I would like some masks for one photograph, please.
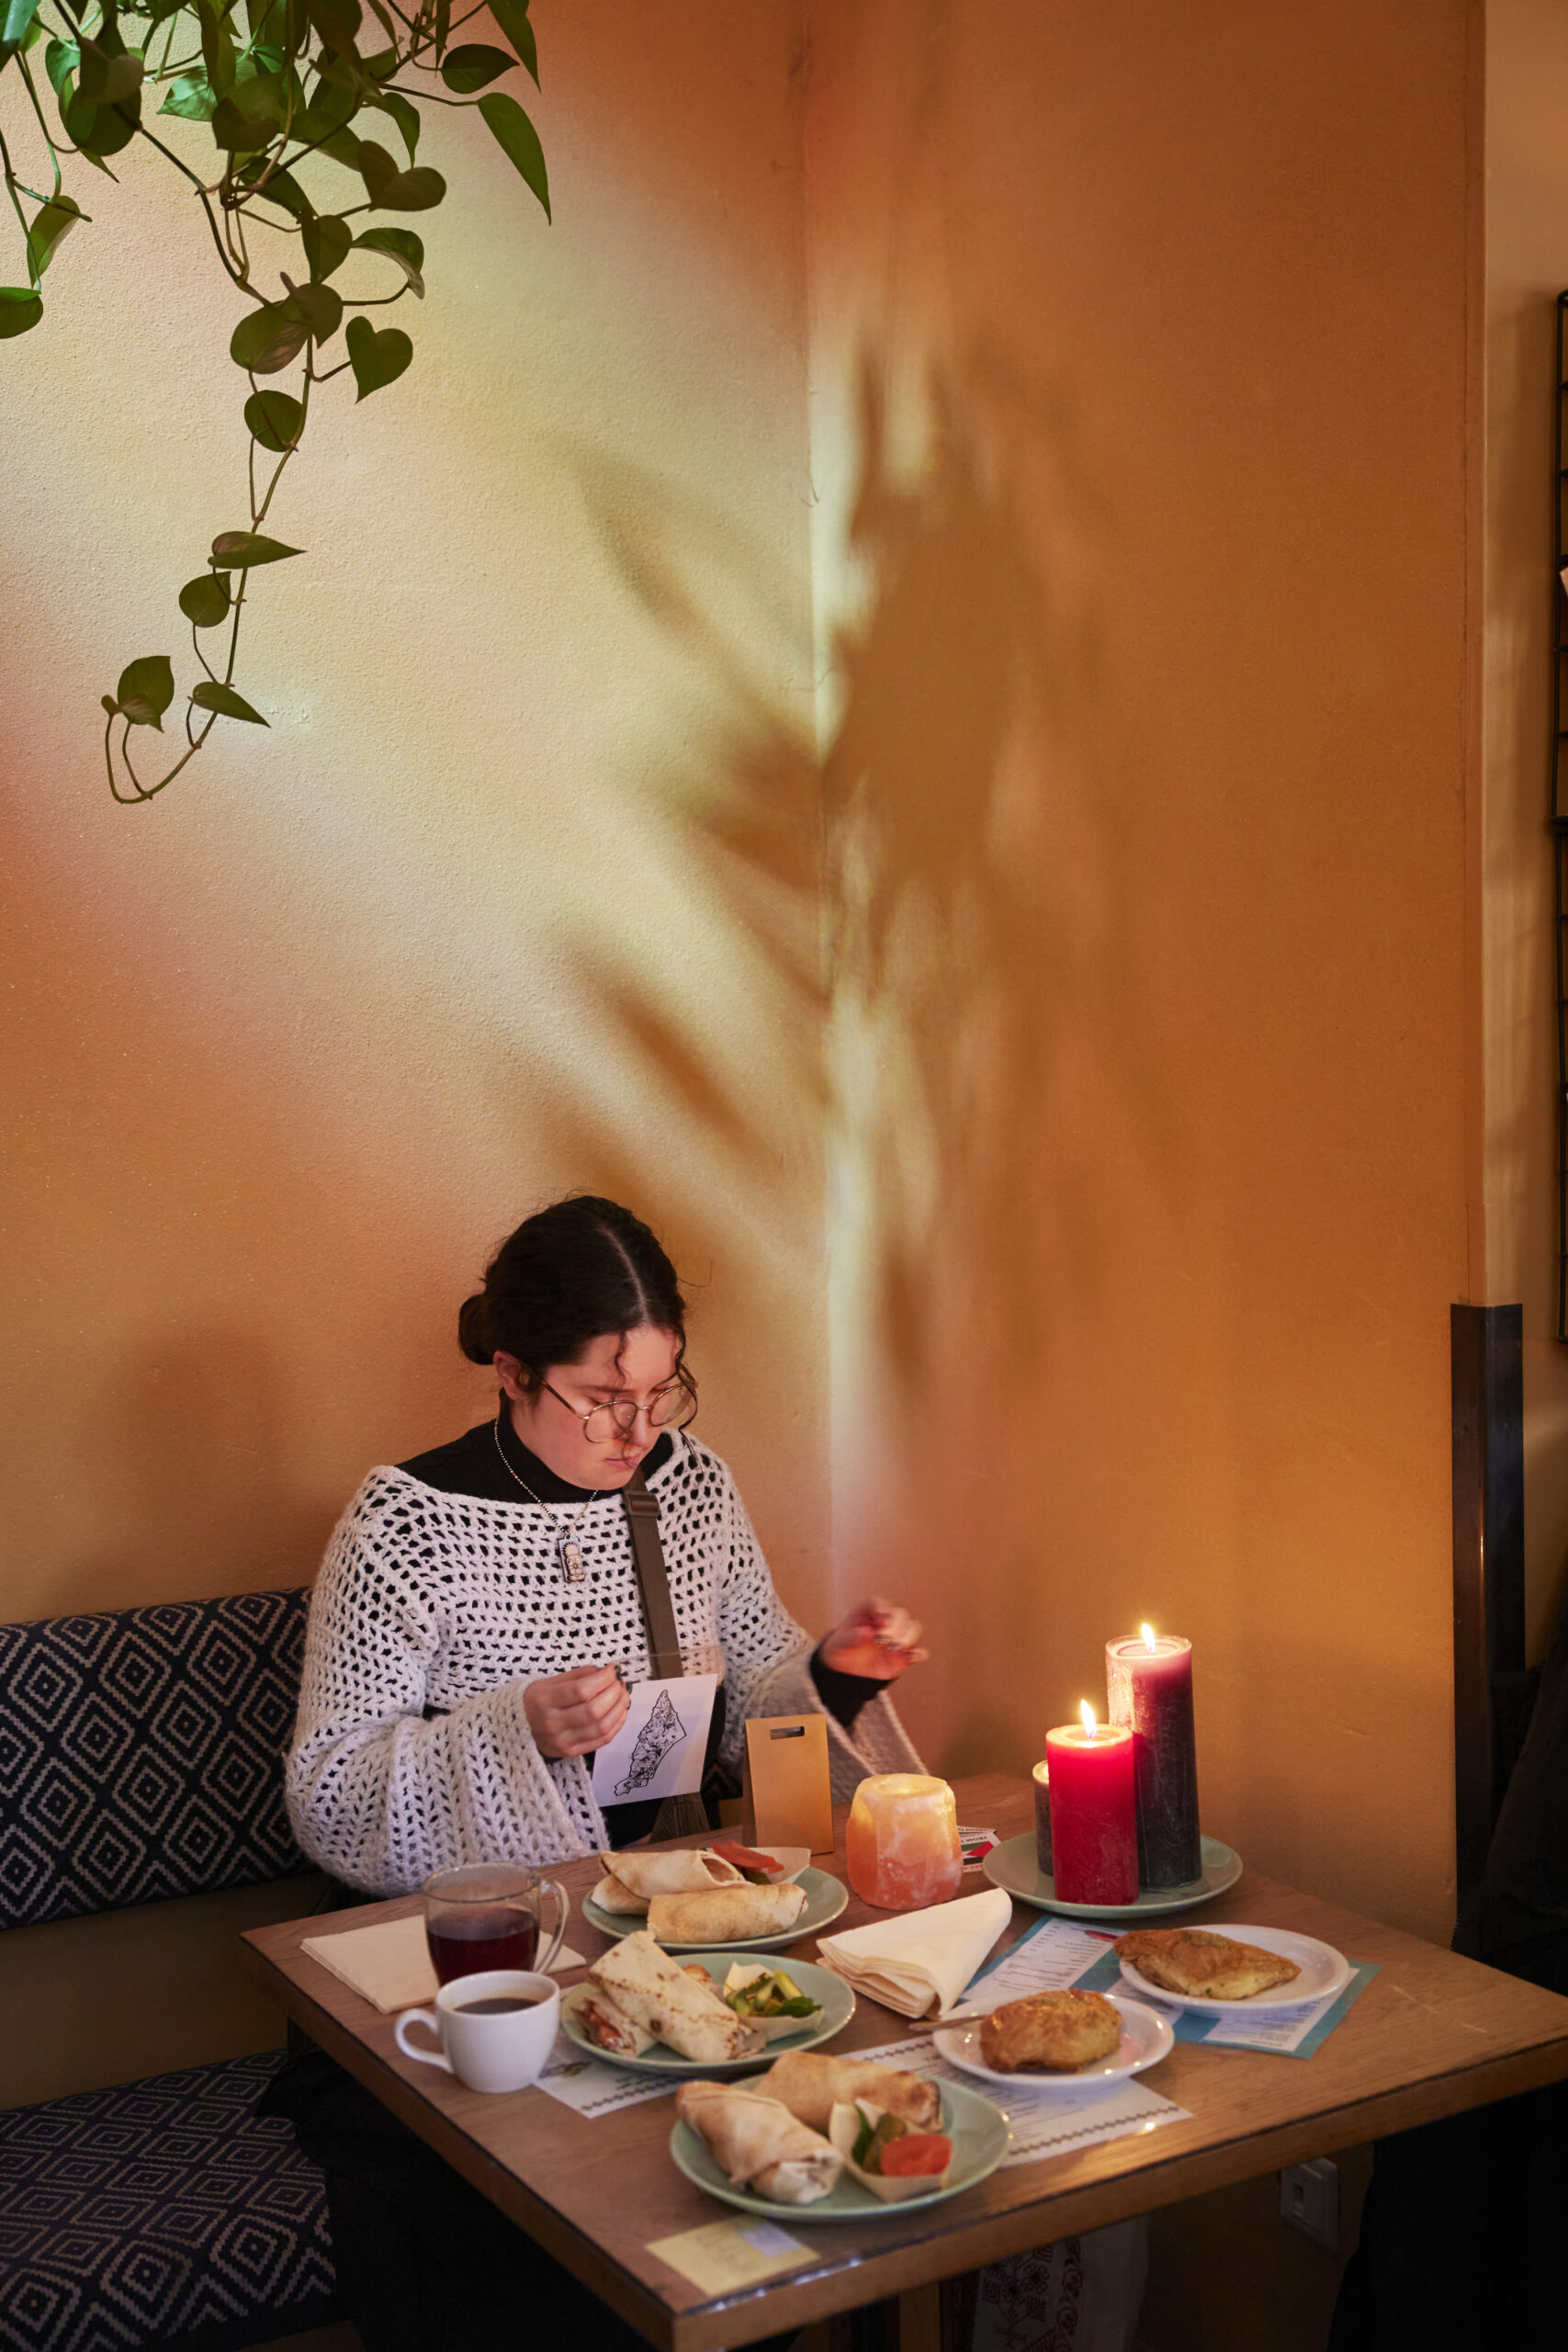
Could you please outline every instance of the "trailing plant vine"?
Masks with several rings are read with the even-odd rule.
[[[265,530],[282,476],[299,447],[322,385],[351,372],[359,401],[397,379],[412,364],[413,343],[399,327],[373,323],[367,311],[424,295],[423,240],[405,226],[352,223],[362,214],[412,214],[434,209],[447,194],[441,174],[416,162],[423,104],[474,107],[549,217],[548,176],[536,130],[517,99],[490,86],[520,66],[539,79],[527,0],[483,0],[508,48],[452,39],[482,8],[450,0],[0,0],[0,96],[9,88],[18,103],[0,113],[0,167],[25,251],[27,283],[0,287],[0,340],[31,332],[44,317],[43,279],[66,234],[90,217],[64,187],[61,162],[73,159],[113,180],[108,160],[140,140],[187,183],[221,268],[250,306],[232,331],[229,355],[249,379],[248,527],[218,532],[206,565],[177,594],[200,671],[182,713],[186,746],[157,781],[143,782],[130,758],[132,729],[161,731],[176,693],[171,657],[157,653],[128,663],[113,695],[104,695],[106,768],[116,800],[141,803],[160,793],[201,750],[219,718],[268,724],[234,684],[241,621],[254,571],[302,553]],[[146,120],[161,90],[156,115],[208,126],[215,148],[210,179],[194,165],[206,157],[172,126],[163,137]],[[361,131],[367,113],[385,118],[407,161]],[[342,330],[344,357],[328,351]],[[355,290],[333,283],[344,271]]]

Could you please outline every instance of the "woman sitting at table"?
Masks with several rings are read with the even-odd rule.
[[[721,1781],[737,1791],[745,1717],[815,1711],[827,1714],[834,1794],[844,1798],[867,1772],[920,1769],[885,1689],[923,1657],[919,1627],[903,1610],[874,1600],[855,1610],[815,1648],[779,1600],[733,1479],[720,1459],[685,1431],[696,1389],[684,1361],[684,1305],[672,1264],[647,1226],[609,1200],[573,1197],[531,1216],[507,1239],[458,1317],[459,1344],[473,1362],[494,1365],[501,1389],[496,1414],[451,1443],[366,1478],[333,1534],[312,1599],[299,1715],[288,1768],[288,1806],[300,1849],[342,1883],[380,1895],[416,1889],[434,1870],[472,1860],[558,1863],[649,1834],[660,1807],[637,1802],[601,1810],[591,1787],[592,1755],[617,1733],[650,1658],[622,1490],[639,1469],[656,1499],[684,1671],[721,1677],[708,1747]]]
[[[505,1242],[459,1317],[459,1342],[471,1360],[494,1366],[502,1389],[494,1419],[399,1467],[371,1471],[334,1532],[312,1599],[300,1702],[286,1777],[290,1815],[300,1848],[346,1887],[380,1895],[416,1889],[434,1870],[479,1860],[547,1865],[648,1835],[661,1808],[647,1801],[600,1808],[591,1786],[592,1753],[615,1736],[629,1707],[626,1687],[649,1675],[649,1646],[621,1491],[640,1468],[660,1507],[660,1535],[684,1670],[721,1677],[708,1740],[714,1786],[736,1786],[747,1715],[825,1713],[835,1793],[844,1797],[866,1772],[920,1768],[886,1695],[886,1685],[926,1655],[908,1613],[883,1601],[865,1602],[815,1647],[780,1601],[728,1469],[684,1430],[696,1392],[684,1361],[684,1306],[672,1264],[647,1226],[609,1200],[575,1197],[532,1216]],[[541,2344],[587,2331],[598,2352],[632,2351],[641,2341],[335,2064],[313,2048],[292,2058],[263,2105],[292,2120],[301,2147],[324,2168],[341,2295],[371,2352],[461,2352],[510,2339],[522,2319]]]

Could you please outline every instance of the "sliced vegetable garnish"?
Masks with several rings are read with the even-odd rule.
[[[713,1845],[710,1850],[749,1876],[753,1872],[761,1873],[765,1883],[767,1874],[776,1871],[780,1866],[775,1857],[734,1842],[720,1842]]]
[[[939,2176],[946,2172],[953,2160],[953,2142],[943,2134],[908,2133],[892,2143],[883,2150],[880,2170],[885,2177]]]
[[[863,2170],[874,2174],[886,2171],[884,2157],[888,2145],[908,2134],[907,2120],[886,2110],[874,2122],[862,2107],[863,2124],[852,2153],[852,2161]]]

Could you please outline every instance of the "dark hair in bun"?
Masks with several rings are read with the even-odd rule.
[[[463,1302],[458,1317],[458,1342],[468,1360],[489,1366],[498,1351],[516,1357],[523,1367],[524,1386],[536,1393],[549,1366],[575,1363],[592,1340],[649,1324],[674,1334],[681,1354],[685,1345],[685,1306],[673,1265],[650,1229],[625,1207],[600,1196],[572,1196],[531,1216],[502,1243],[485,1272],[483,1289]],[[694,1399],[695,1382],[682,1363],[677,1375]]]

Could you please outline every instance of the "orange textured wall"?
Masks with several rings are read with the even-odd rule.
[[[1441,1936],[1450,1926],[1451,1871],[1448,1306],[1470,1283],[1468,1157],[1476,1152],[1467,814],[1476,480],[1470,429],[1478,80],[1463,0],[1313,0],[1312,6],[1046,0],[860,0],[815,11],[808,130],[817,592],[830,890],[835,1505],[841,1578],[897,1584],[925,1613],[943,1663],[908,1687],[910,1723],[945,1768],[1024,1763],[1102,1682],[1102,1643],[1148,1619],[1195,1642],[1206,1824],[1268,1871]]]
[[[45,326],[5,349],[0,433],[13,465],[0,545],[0,752],[6,791],[9,1275],[4,1309],[7,1616],[126,1604],[309,1577],[333,1519],[367,1468],[453,1435],[486,1408],[487,1384],[456,1355],[455,1307],[519,1215],[567,1188],[609,1189],[655,1219],[697,1291],[693,1357],[705,1381],[704,1431],[734,1460],[785,1593],[813,1621],[828,1600],[815,769],[809,635],[801,127],[794,7],[671,0],[653,36],[639,0],[539,1],[540,122],[556,198],[552,230],[477,121],[432,108],[424,142],[454,194],[422,223],[431,265],[412,373],[356,410],[341,387],[273,511],[279,535],[308,550],[256,596],[238,679],[273,729],[220,728],[213,751],[149,808],[111,806],[97,749],[96,698],[133,654],[181,649],[173,599],[243,484],[243,380],[224,349],[233,315],[177,183],[134,153],[54,265]]]

